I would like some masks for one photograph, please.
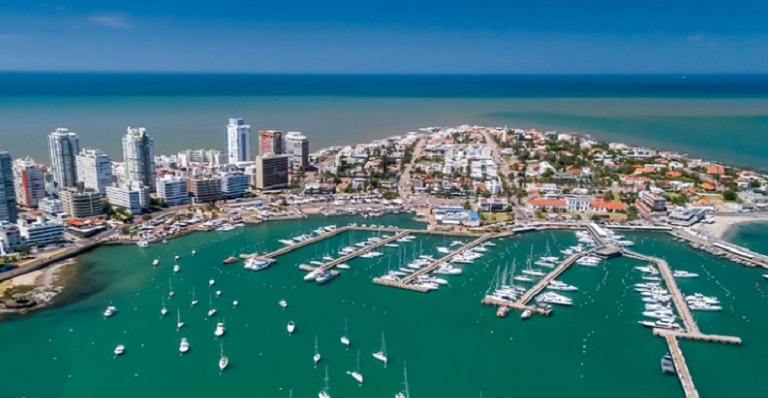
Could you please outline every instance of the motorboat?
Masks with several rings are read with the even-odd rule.
[[[574,286],[555,280],[551,280],[548,285],[547,288],[551,290],[566,291],[578,291],[578,288]]]
[[[186,338],[182,338],[181,341],[179,348],[180,353],[183,353],[181,354],[188,352],[190,347],[189,346],[188,340]]]
[[[268,268],[271,264],[270,260],[264,259],[250,258],[245,261],[244,268],[253,271],[259,271]]]
[[[685,298],[687,302],[702,302],[702,303],[715,305],[720,304],[720,302],[716,297],[710,296],[704,296],[703,294],[699,293],[695,293],[694,295],[690,295]]]
[[[337,264],[336,267],[340,269],[349,269],[351,268],[348,264],[344,263],[340,263],[342,264]]]
[[[319,275],[322,271],[322,269],[318,268],[316,268],[305,275],[303,278],[306,281],[314,281]]]
[[[295,324],[293,321],[289,321],[287,325],[287,330],[289,334],[290,334],[294,333],[295,329]]]
[[[509,307],[503,305],[498,308],[496,315],[500,318],[506,317],[509,311]]]
[[[316,277],[315,281],[319,284],[324,284],[328,282],[334,278],[334,276],[332,272],[326,270],[322,272]]]
[[[216,337],[220,337],[224,335],[225,333],[225,327],[223,322],[218,322],[215,330],[214,334]]]
[[[178,261],[180,257],[179,255],[176,255],[174,258],[175,261]]]
[[[678,278],[695,278],[699,277],[699,274],[690,272],[683,270],[676,270],[674,271],[673,272],[673,277]]]
[[[546,292],[536,297],[536,303],[543,303],[560,305],[569,306],[573,305],[572,299],[558,294],[553,292]]]
[[[675,375],[677,374],[673,359],[672,358],[670,354],[666,354],[662,357],[661,362],[661,368],[663,373],[667,375]]]
[[[234,300],[232,303],[233,307],[237,307],[239,304],[238,300]]]
[[[114,306],[108,306],[104,312],[103,314],[105,318],[107,318],[112,316],[117,312],[117,308]]]
[[[224,355],[223,348],[223,341],[222,341],[220,358],[219,363],[219,368],[222,372],[227,368],[228,364],[228,357]]]
[[[152,263],[152,265],[156,267],[156,265],[157,267],[159,263],[159,259],[154,259]]]
[[[291,245],[295,245],[293,244],[297,243],[290,239],[279,239],[281,240],[277,240],[281,243],[288,246]]]
[[[208,283],[210,285],[208,286],[213,286],[215,284],[215,280],[214,279],[210,279]]]
[[[520,317],[524,320],[530,318],[532,314],[532,312],[530,309],[526,309],[521,313]]]
[[[287,308],[288,305],[286,300],[281,300],[280,299],[279,304],[282,308]]]
[[[218,298],[222,293],[222,291],[221,290],[217,290],[215,293]]]
[[[118,356],[123,354],[125,350],[125,346],[121,344],[116,347],[114,351],[115,356]]]
[[[445,247],[437,247],[437,251],[440,253],[448,254],[452,251],[449,248]]]
[[[718,311],[722,310],[722,307],[718,305],[710,304],[702,302],[693,302],[688,304],[688,306],[690,310],[695,311]]]
[[[221,262],[224,264],[229,264],[237,262],[237,258],[235,257],[228,257]]]
[[[142,248],[147,248],[149,247],[149,243],[147,241],[143,240],[139,240],[137,243],[138,246]]]
[[[175,266],[174,264],[173,271],[174,273],[178,273],[180,270],[181,269],[179,265],[177,263]]]

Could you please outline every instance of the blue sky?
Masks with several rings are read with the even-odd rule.
[[[682,73],[768,73],[768,1],[606,1],[488,0],[476,1],[360,0],[220,1],[216,2],[161,0],[46,1],[0,0],[0,70],[240,72],[253,73]]]

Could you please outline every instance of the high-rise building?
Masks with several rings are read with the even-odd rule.
[[[221,187],[223,196],[228,199],[233,198],[238,198],[244,195],[249,185],[249,177],[240,170],[231,166],[227,171],[221,174]]]
[[[188,167],[193,163],[204,163],[210,166],[219,166],[227,163],[227,156],[218,150],[212,149],[207,150],[203,149],[194,150],[188,149],[178,153],[177,158],[179,166],[184,167]]]
[[[106,195],[106,187],[113,185],[112,166],[110,158],[99,149],[83,148],[76,158],[77,168],[77,177],[78,181],[83,183],[85,188],[89,188],[97,190],[102,195]]]
[[[14,223],[18,220],[18,211],[16,203],[16,198],[12,165],[12,159],[9,153],[5,151],[0,151],[0,221],[6,221]]]
[[[13,161],[13,169],[16,197],[17,195],[17,204],[29,208],[37,208],[40,200],[46,197],[44,171],[43,166],[35,163],[33,159],[29,158],[17,159]]]
[[[152,138],[146,133],[146,129],[142,127],[136,128],[128,127],[126,135],[122,138],[125,176],[126,182],[136,181],[143,186],[149,187],[150,191],[154,192],[156,188],[154,153],[154,143]]]
[[[64,188],[74,186],[77,180],[76,165],[76,156],[79,152],[79,139],[77,135],[65,128],[58,128],[53,132],[49,134],[49,150],[51,161],[51,170],[55,184],[59,188]]]
[[[288,187],[288,181],[289,159],[288,155],[269,155],[265,156],[256,156],[256,166],[255,185],[257,189],[266,190]]]
[[[285,154],[289,156],[289,167],[293,170],[305,169],[309,164],[309,145],[307,137],[298,132],[288,132],[285,136]]]
[[[143,210],[149,209],[150,202],[149,191],[148,187],[142,185],[136,181],[132,181],[119,186],[110,186],[106,188],[107,196],[112,206],[122,207],[126,209],[130,214],[135,215],[141,214]]]
[[[260,132],[260,155],[264,156],[272,154],[277,155],[283,154],[283,135],[282,131],[270,130],[264,130]]]
[[[227,127],[227,148],[228,162],[231,163],[242,162],[251,160],[250,139],[251,130],[249,125],[244,124],[244,120],[241,118],[230,118]]]
[[[104,213],[104,207],[100,192],[94,188],[86,188],[82,182],[79,182],[77,187],[71,187],[59,191],[60,199],[62,203],[64,212],[71,217],[78,218],[86,218],[96,216]]]
[[[166,175],[157,179],[157,197],[163,199],[166,205],[173,206],[185,204],[189,203],[188,183],[186,177],[179,177],[168,175]]]

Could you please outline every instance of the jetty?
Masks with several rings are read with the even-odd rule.
[[[439,264],[446,262],[461,253],[471,249],[486,241],[493,236],[490,234],[484,234],[471,242],[466,244],[444,256],[436,260],[424,267],[401,279],[400,283],[408,284],[420,276],[433,271]]]
[[[685,398],[698,398],[699,396],[698,392],[693,383],[691,374],[675,336],[667,333],[664,337],[668,345],[669,351],[674,363],[676,372],[685,394]]]
[[[532,287],[525,292],[516,302],[520,306],[526,306],[530,300],[538,294],[549,285],[550,282],[559,276],[580,258],[587,256],[593,253],[594,249],[577,253],[576,253],[567,258],[551,271],[547,274]]]
[[[522,312],[522,311],[527,310],[531,311],[534,314],[545,316],[550,316],[552,312],[552,308],[547,308],[522,304],[520,300],[514,301],[505,300],[489,296],[485,296],[481,301],[481,304],[486,305],[494,306],[498,307],[505,306],[511,309]]]
[[[291,245],[289,245],[277,250],[263,254],[261,257],[266,258],[272,258],[288,253],[292,251],[311,244],[319,242],[343,232],[350,230],[353,227],[349,226],[344,227],[335,229],[331,231],[305,240]]]
[[[363,254],[386,244],[402,238],[410,234],[410,231],[406,230],[398,233],[392,236],[382,239],[379,241],[366,246],[356,251],[320,265],[317,268],[324,270],[329,270],[338,265],[355,258]]]

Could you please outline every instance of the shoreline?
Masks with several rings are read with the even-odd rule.
[[[743,215],[734,215],[730,216],[724,215],[721,216],[715,215],[713,224],[708,224],[701,227],[702,230],[707,232],[713,237],[717,239],[732,243],[731,239],[739,227],[749,224],[763,223],[768,224],[768,215],[760,216],[755,216],[754,214],[746,213]]]
[[[69,266],[75,265],[78,261],[78,257],[74,257],[53,264],[47,267],[14,277],[0,284],[0,293],[4,293],[9,288],[16,286],[34,286],[34,288],[27,293],[36,303],[28,307],[18,308],[8,308],[4,305],[0,307],[0,317],[4,314],[18,314],[22,315],[34,311],[46,308],[55,303],[55,299],[67,288],[67,284],[62,282],[62,270]]]

